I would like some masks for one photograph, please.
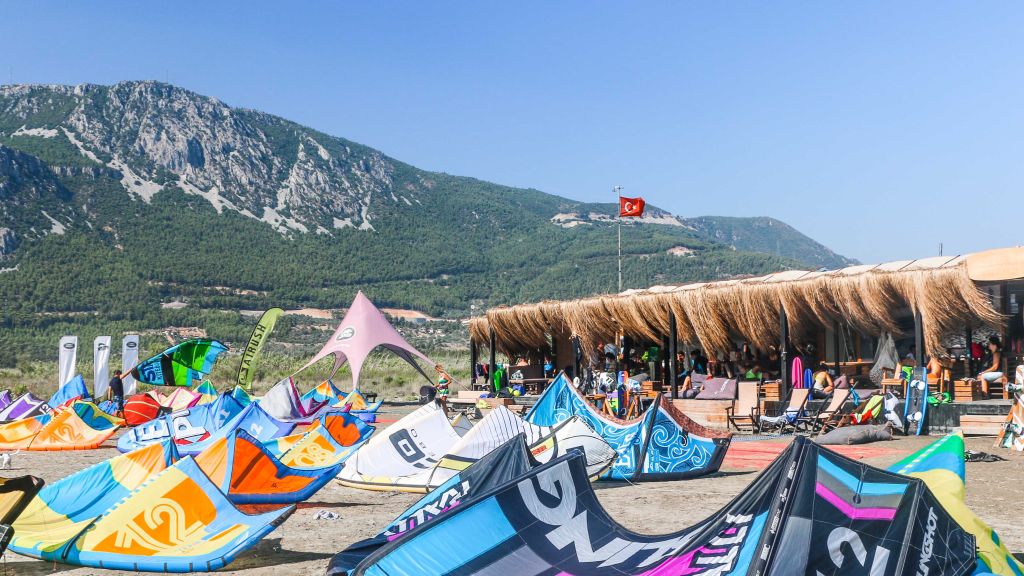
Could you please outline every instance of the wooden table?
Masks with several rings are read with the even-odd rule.
[[[867,368],[869,372],[872,365],[873,367],[874,361],[872,360],[860,360],[856,361],[839,362],[840,373],[849,376],[860,376],[864,374],[863,369]]]

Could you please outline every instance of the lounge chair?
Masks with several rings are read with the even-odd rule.
[[[766,428],[771,429],[778,429],[779,433],[785,433],[787,427],[792,427],[794,432],[798,429],[799,419],[805,412],[806,404],[811,390],[807,388],[794,388],[790,394],[788,404],[784,411],[779,416],[772,416],[760,415],[758,422],[758,433]]]
[[[865,402],[863,407],[857,412],[849,414],[849,423],[854,425],[861,424],[866,424],[872,422],[877,419],[882,410],[884,397],[885,396],[877,394],[872,396]]]
[[[811,418],[806,423],[810,430],[819,434],[826,432],[837,427],[839,423],[845,415],[844,411],[844,407],[851,394],[851,389],[847,388],[833,390],[830,402],[820,410]]]
[[[746,429],[753,433],[758,427],[760,382],[755,381],[738,382],[738,398],[733,406],[726,408],[728,424],[738,431]]]

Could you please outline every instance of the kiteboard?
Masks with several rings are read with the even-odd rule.
[[[994,447],[1010,448],[1019,451],[1024,451],[1024,385],[1018,384],[1009,384],[1006,389],[1014,394],[1014,401],[1006,420],[995,441]]]
[[[907,389],[906,400],[904,408],[904,432],[909,434],[910,430],[915,430],[915,435],[922,435],[928,404],[926,400],[928,397],[928,387],[926,379],[921,379],[917,378],[918,374],[915,373],[915,378],[909,382]]]

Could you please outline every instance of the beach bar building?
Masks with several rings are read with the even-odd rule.
[[[711,358],[726,355],[744,343],[760,351],[774,347],[779,353],[777,369],[783,394],[793,381],[792,359],[809,348],[836,374],[847,374],[851,381],[866,378],[879,342],[887,333],[899,341],[900,357],[911,353],[919,367],[932,355],[949,355],[955,378],[968,379],[982,368],[970,345],[997,334],[1003,343],[1002,370],[1012,383],[1016,366],[1023,363],[1024,326],[1021,304],[1024,299],[1024,246],[956,256],[942,256],[869,265],[858,265],[831,271],[787,270],[764,276],[678,285],[663,285],[565,301],[548,301],[496,307],[469,322],[473,361],[495,366],[497,352],[533,364],[550,357],[558,368],[575,374],[600,361],[602,343],[617,342],[643,349],[653,345],[663,351],[653,372],[644,369],[660,391],[678,399],[679,351],[699,348]],[[956,401],[984,400],[973,390]],[[991,394],[1006,398],[1005,386],[995,385]],[[1007,412],[1001,407],[992,407],[994,414]],[[953,381],[944,386],[952,393]]]

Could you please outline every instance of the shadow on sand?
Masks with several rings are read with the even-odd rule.
[[[333,557],[335,553],[302,552],[284,549],[281,545],[281,538],[261,540],[258,544],[241,555],[226,568],[231,571],[257,568],[261,568],[319,560],[326,559]]]
[[[602,480],[602,481],[592,483],[593,488],[597,491],[606,490],[611,490],[640,484],[651,485],[657,485],[661,483],[657,481],[633,482],[616,480],[611,481]],[[738,470],[736,471],[722,471],[693,478],[694,479],[724,478],[734,476],[741,476],[760,473],[756,470]]]

